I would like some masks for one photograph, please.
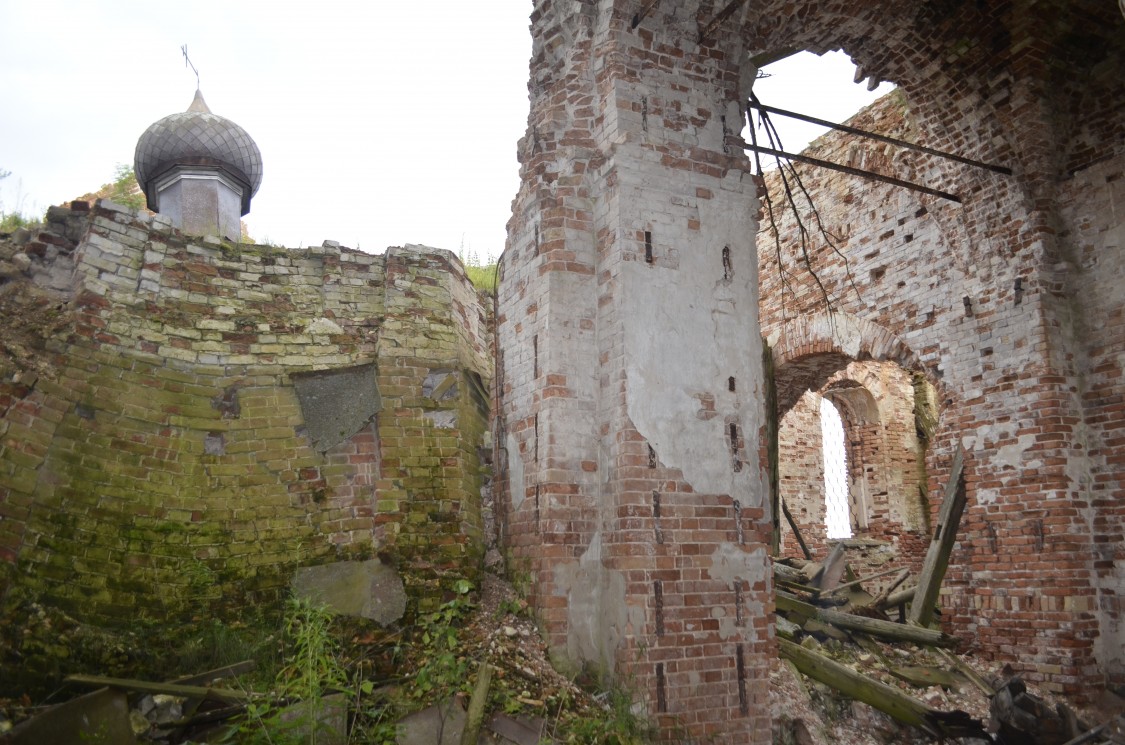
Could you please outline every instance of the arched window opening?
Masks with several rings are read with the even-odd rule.
[[[826,536],[830,539],[852,538],[851,518],[849,506],[849,481],[843,422],[839,412],[834,404],[828,398],[820,398],[820,411],[824,472]]]

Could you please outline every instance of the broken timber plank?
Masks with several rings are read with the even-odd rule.
[[[252,659],[196,674],[178,678],[167,682],[180,685],[198,685],[210,683],[218,679],[234,677],[252,672],[256,668],[256,664]],[[189,697],[183,702],[182,709],[184,715],[183,720],[192,720],[205,698],[201,697]]]
[[[871,606],[877,608],[888,601],[892,592],[908,578],[910,573],[908,569],[903,569],[889,585],[881,592],[872,599]]]
[[[875,604],[874,607],[881,609],[897,607],[913,601],[917,587],[910,587],[905,589],[891,593],[886,600]]]
[[[811,561],[813,557],[812,553],[805,542],[801,533],[797,526],[796,522],[784,499],[782,499],[781,504],[782,510],[799,545],[805,558]]]
[[[991,685],[989,685],[979,673],[955,655],[946,651],[941,649],[936,649],[936,653],[949,664],[954,667],[987,696],[991,697],[995,695],[996,691]]]
[[[859,578],[855,580],[839,585],[829,592],[833,593],[838,592],[847,588],[853,587],[877,578],[883,577],[894,573],[900,570],[892,568],[878,573]],[[902,577],[903,581],[910,570],[901,570],[905,573]]]
[[[793,612],[844,629],[866,633],[873,636],[937,647],[952,647],[959,643],[958,639],[938,631],[881,620],[815,607],[783,592],[777,592],[776,597],[776,606],[779,611]]]
[[[934,535],[925,558],[912,604],[907,618],[911,622],[925,627],[931,622],[941,584],[945,574],[967,498],[963,477],[964,450],[958,445],[951,467],[950,477],[945,489],[942,505]]]
[[[808,634],[821,635],[839,641],[846,641],[851,637],[844,631],[831,624],[825,623],[814,618],[806,621],[802,624],[803,630]]]
[[[491,684],[493,668],[486,662],[482,662],[479,667],[477,681],[468,705],[467,714],[467,721],[460,740],[460,745],[477,745]]]
[[[795,590],[801,592],[809,593],[814,598],[819,598],[821,592],[815,588],[808,585],[797,582],[792,582],[783,577],[773,577],[778,586],[783,587],[787,590]]]
[[[106,687],[150,693],[166,694],[183,697],[211,698],[223,701],[232,701],[239,702],[253,700],[253,694],[238,690],[175,684],[100,676],[75,674],[66,677],[65,682],[98,687]]]
[[[773,567],[773,572],[776,579],[788,581],[792,583],[804,584],[808,579],[804,572],[798,569],[779,562],[774,562]]]
[[[952,688],[960,690],[967,680],[962,674],[945,670],[937,667],[927,666],[898,666],[888,668],[890,674],[918,688],[926,688],[936,686],[941,686],[945,688]]]
[[[827,685],[851,698],[864,702],[902,722],[918,728],[936,738],[979,734],[984,737],[984,726],[964,712],[940,712],[895,688],[869,678],[829,658],[783,639],[778,639],[780,657],[790,661],[805,675]]]
[[[846,568],[845,556],[846,548],[842,540],[834,546],[820,569],[814,577],[811,584],[824,592],[828,592],[836,588]]]
[[[778,639],[780,657],[792,662],[800,672],[849,696],[872,706],[902,722],[922,729],[935,737],[940,736],[927,719],[930,707],[892,687],[869,678],[831,659],[786,640]]]
[[[257,664],[252,660],[247,660],[241,662],[225,666],[205,672],[174,679],[170,683],[182,685],[196,685],[213,681],[217,679],[235,677],[252,672]]]

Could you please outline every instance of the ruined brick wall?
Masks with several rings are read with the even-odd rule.
[[[774,353],[779,401],[793,403],[806,388],[819,389],[852,360],[884,360],[925,375],[937,391],[942,422],[926,458],[932,511],[955,443],[970,450],[967,479],[972,505],[945,597],[946,618],[988,653],[1018,656],[1036,681],[1075,694],[1112,667],[1114,651],[1096,660],[1095,642],[1109,629],[1116,569],[1093,557],[1092,523],[1110,538],[1118,522],[1089,507],[1087,486],[1096,472],[1087,454],[1080,367],[1087,345],[1068,331],[1075,317],[1050,268],[1060,253],[1058,181],[1064,162],[1120,159],[1119,18],[1096,2],[911,3],[779,0],[751,5],[700,3],[540,2],[532,14],[531,116],[520,150],[522,184],[510,224],[500,289],[500,454],[504,463],[509,559],[527,575],[553,650],[561,657],[628,672],[646,706],[671,728],[678,717],[691,734],[742,742],[766,738],[744,683],[760,678],[770,633],[757,614],[768,607],[768,582],[749,555],[768,543],[761,480],[718,486],[721,471],[760,473],[755,373],[756,363],[730,349],[757,350],[757,330],[741,262],[756,254],[745,238],[756,211],[736,134],[752,70],[743,68],[744,55],[796,49],[849,51],[867,77],[898,82],[903,93],[859,122],[973,158],[1012,165],[1014,176],[839,138],[823,141],[820,153],[849,165],[934,184],[962,196],[960,205],[837,176],[807,176],[862,292],[850,288],[842,259],[815,236],[809,249],[827,295],[801,271],[783,288],[768,233],[761,253],[762,327]],[[755,578],[749,588],[692,559],[709,552]],[[792,215],[781,215],[779,251],[794,268],[799,243]],[[753,630],[731,632],[724,619],[753,619]],[[1033,578],[1049,569],[1057,582],[1046,591]],[[904,519],[925,523],[920,503]],[[1104,593],[1091,579],[1097,561]]]
[[[501,267],[499,310],[501,429],[510,567],[530,577],[534,600],[554,656],[573,669],[583,666],[632,688],[639,704],[668,731],[722,743],[768,742],[767,678],[771,648],[766,489],[755,436],[762,425],[761,341],[756,327],[755,186],[746,161],[726,140],[739,127],[739,46],[724,29],[699,44],[699,21],[720,11],[720,2],[661,4],[634,25],[637,4],[539,1],[532,16],[531,115],[520,149],[522,182]]]
[[[1113,212],[1122,164],[1121,41],[1111,9],[1082,3],[1035,10],[1023,3],[950,7],[945,17],[883,7],[885,18],[863,18],[876,4],[855,9],[833,29],[831,6],[805,29],[778,30],[799,46],[842,45],[872,75],[900,83],[900,91],[855,118],[853,124],[1013,168],[1009,176],[844,136],[825,136],[811,148],[817,157],[927,184],[961,196],[961,204],[798,165],[843,256],[832,253],[819,235],[812,240],[813,264],[837,313],[854,321],[807,336],[791,319],[824,315],[825,299],[808,275],[782,288],[771,250],[761,250],[762,324],[775,348],[796,328],[788,356],[778,355],[779,391],[788,375],[818,389],[850,359],[896,359],[905,369],[923,371],[939,392],[940,427],[927,457],[931,510],[936,510],[953,446],[966,447],[969,505],[942,598],[946,621],[984,653],[1018,661],[1030,678],[1051,689],[1081,696],[1121,671],[1120,571],[1120,476],[1116,474],[1120,391],[1120,227]],[[791,214],[781,220],[782,253],[795,269],[798,240]],[[868,323],[886,331],[892,342],[873,345],[859,329]],[[867,24],[867,39],[853,37],[855,24]],[[846,283],[843,255],[859,292]]]
[[[478,454],[487,430],[487,395],[470,390],[487,386],[491,368],[484,313],[461,267],[448,252],[408,247],[378,257],[334,246],[300,250],[233,244],[181,235],[161,219],[104,203],[77,219],[85,229],[67,238],[47,231],[23,247],[50,276],[72,272],[70,286],[53,288],[70,296],[69,327],[48,339],[40,374],[17,372],[4,380],[0,429],[0,538],[4,559],[17,565],[19,581],[86,620],[98,622],[236,607],[245,598],[276,599],[295,566],[376,553],[416,569],[405,578],[416,597],[431,597],[442,571],[471,575],[482,550]],[[46,249],[61,239],[62,252]]]

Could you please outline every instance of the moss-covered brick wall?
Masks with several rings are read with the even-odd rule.
[[[88,214],[88,231],[64,257],[74,268],[73,286],[55,298],[70,316],[65,329],[46,338],[36,366],[9,365],[0,384],[0,558],[17,570],[8,576],[83,619],[104,624],[138,618],[167,618],[275,600],[283,593],[296,566],[378,554],[398,565],[417,601],[434,603],[444,579],[475,575],[483,549],[480,507],[481,456],[487,438],[490,367],[487,314],[458,261],[446,251],[412,246],[375,256],[334,246],[297,250],[234,244],[183,236],[157,217],[101,203]],[[373,364],[381,409],[325,449],[310,437],[293,378]]]

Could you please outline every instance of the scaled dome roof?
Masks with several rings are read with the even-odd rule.
[[[244,129],[228,119],[212,114],[197,89],[191,105],[187,111],[166,116],[148,127],[138,141],[135,153],[134,169],[137,180],[144,190],[151,209],[156,203],[150,190],[150,182],[175,165],[204,165],[217,166],[244,183],[249,189],[243,196],[243,214],[249,211],[249,202],[260,186],[263,173],[261,154],[256,144]]]

